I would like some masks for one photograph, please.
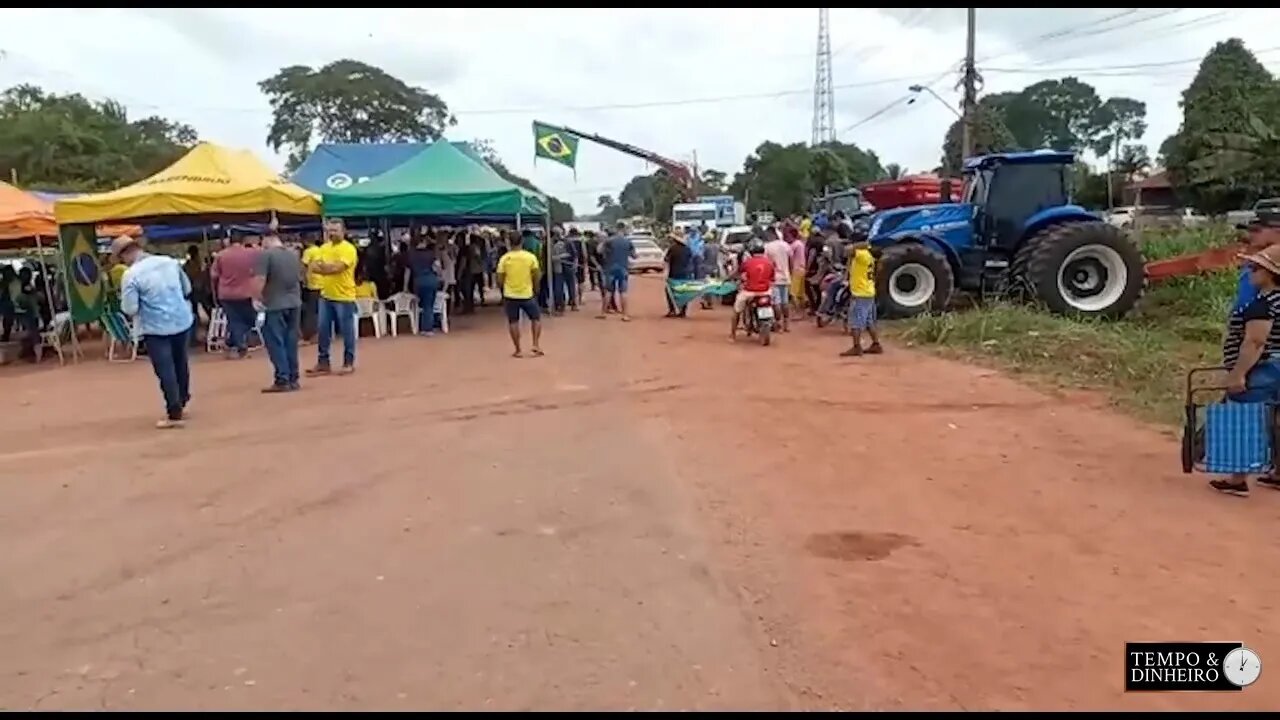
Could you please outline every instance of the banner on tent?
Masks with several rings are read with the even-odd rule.
[[[59,244],[68,285],[68,303],[72,321],[78,323],[87,323],[97,321],[103,312],[106,293],[97,254],[95,228],[94,224],[65,224],[59,226]]]
[[[695,280],[687,279],[667,279],[667,289],[675,305],[682,308],[694,300],[704,295],[723,296],[736,293],[738,286],[735,281],[710,279]]]

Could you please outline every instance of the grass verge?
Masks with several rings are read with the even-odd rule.
[[[1219,364],[1227,311],[1235,293],[1237,276],[1232,270],[1208,275],[1170,280],[1151,287],[1134,313],[1124,320],[1112,322],[1078,320],[1055,316],[1030,306],[1000,303],[988,304],[966,310],[886,324],[889,334],[913,346],[951,357],[973,361],[1058,387],[1083,388],[1103,391],[1114,405],[1148,420],[1173,425],[1181,421],[1184,375],[1190,367]],[[1190,239],[1164,239],[1155,254],[1167,257],[1189,246],[1200,246],[1207,241],[1198,236]]]

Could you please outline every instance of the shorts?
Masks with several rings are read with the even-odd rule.
[[[803,302],[805,298],[805,279],[803,273],[797,272],[792,276],[790,288],[792,304],[799,304]]]
[[[789,301],[790,289],[790,281],[783,283],[775,283],[772,287],[773,303],[779,307],[786,307]]]
[[[535,299],[531,298],[520,299],[504,298],[504,309],[509,323],[514,324],[518,323],[522,313],[531,321],[536,321],[540,319],[540,309]]]
[[[629,274],[627,269],[615,268],[605,270],[604,281],[606,292],[626,293],[628,289]]]
[[[734,303],[734,309],[735,313],[740,313],[744,312],[751,301],[758,297],[769,295],[771,291],[758,291],[740,290],[737,294]]]
[[[851,299],[848,315],[848,327],[852,330],[866,330],[876,327],[876,302],[874,298],[855,297]]]

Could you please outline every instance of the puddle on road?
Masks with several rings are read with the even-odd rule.
[[[912,536],[890,532],[867,532],[853,531],[849,532],[819,533],[811,535],[805,543],[805,548],[812,554],[822,558],[852,562],[865,561],[872,562],[882,560],[901,547],[916,547],[920,543]]]

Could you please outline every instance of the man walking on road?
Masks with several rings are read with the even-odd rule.
[[[211,278],[216,291],[216,299],[226,316],[228,337],[225,357],[242,359],[248,355],[248,336],[256,323],[256,313],[252,301],[252,274],[260,250],[246,247],[242,237],[233,236],[230,245],[216,256],[211,267]]]
[[[302,301],[301,294],[303,267],[296,253],[284,247],[277,235],[266,236],[254,270],[254,296],[264,309],[265,318],[262,330],[263,338],[273,369],[273,384],[263,389],[264,394],[300,390],[298,350]]]
[[[330,348],[332,340],[333,326],[337,326],[343,342],[343,364],[340,374],[345,375],[354,372],[356,337],[356,293],[355,272],[357,261],[356,247],[345,238],[345,228],[341,220],[328,220],[325,227],[327,242],[322,248],[318,259],[309,268],[323,277],[318,317],[319,329],[316,366],[306,372],[311,377],[331,374]]]
[[[533,356],[538,357],[543,355],[540,345],[541,332],[540,309],[535,299],[535,289],[542,274],[537,256],[525,248],[521,238],[512,238],[509,251],[500,258],[497,267],[497,278],[502,291],[504,308],[507,316],[510,336],[514,347],[513,357],[523,357],[519,321],[522,314],[529,319],[531,326]]]
[[[190,399],[188,353],[188,339],[194,328],[194,318],[188,298],[192,288],[185,272],[177,260],[163,255],[152,255],[143,251],[138,241],[128,236],[121,236],[112,241],[111,256],[128,266],[121,283],[121,310],[128,315],[136,317],[149,359],[159,382],[167,416],[155,424],[158,429],[182,428],[185,409]]]
[[[774,228],[768,228],[764,230],[765,240],[765,254],[774,265],[775,271],[772,290],[774,303],[781,312],[781,328],[783,332],[789,332],[789,299],[791,283],[790,272],[791,252],[790,247],[786,241],[782,240]]]
[[[603,242],[601,248],[603,267],[604,290],[601,311],[597,317],[602,319],[606,317],[611,297],[615,298],[624,323],[629,321],[627,294],[629,275],[629,261],[636,256],[636,251],[631,239],[627,235],[627,225],[621,222],[617,224],[616,232]]]

